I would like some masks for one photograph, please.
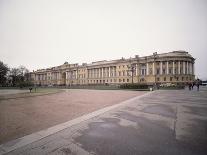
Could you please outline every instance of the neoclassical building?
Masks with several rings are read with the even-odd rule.
[[[151,55],[142,57],[139,57],[139,55],[135,55],[135,57],[126,59],[124,58],[108,61],[104,60],[90,63],[91,64],[83,63],[82,65],[65,63],[62,65],[45,69],[41,69],[30,73],[31,79],[34,84],[39,85],[64,85],[68,86],[73,85],[103,84],[115,84],[117,85],[125,83],[136,83],[152,85],[156,83],[157,84],[172,83],[174,84],[183,83],[183,84],[194,80],[195,77],[194,72],[194,66],[195,60],[188,52],[184,51],[175,51],[171,52],[158,54],[156,52]]]

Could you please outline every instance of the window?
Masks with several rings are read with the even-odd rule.
[[[125,76],[125,71],[123,71],[123,76]]]
[[[141,75],[146,75],[146,69],[141,69]]]
[[[160,74],[160,70],[161,69],[157,68],[157,74]]]
[[[184,81],[184,77],[182,77],[182,81]]]
[[[165,62],[161,63],[164,65],[165,65]]]
[[[165,69],[163,69],[163,74],[165,74]]]
[[[110,82],[112,82],[112,79],[110,79]]]
[[[173,77],[170,77],[170,81],[172,81]]]
[[[129,79],[127,79],[127,82],[129,82]]]
[[[152,68],[149,69],[149,73],[151,76],[152,72]]]
[[[177,69],[175,67],[175,74],[177,74]]]
[[[177,82],[179,79],[179,77],[176,77]]]
[[[119,76],[121,76],[121,72],[119,70]]]
[[[123,79],[123,82],[125,82],[125,79]]]
[[[164,81],[166,81],[166,77],[164,77]]]
[[[119,79],[119,82],[121,82],[121,79]]]
[[[172,74],[172,70],[173,69],[169,68],[169,74]]]
[[[160,78],[158,76],[157,81],[160,81]]]

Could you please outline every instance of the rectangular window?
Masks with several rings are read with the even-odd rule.
[[[172,74],[172,70],[173,69],[169,68],[169,74]]]
[[[123,76],[125,76],[125,71],[123,71]]]
[[[166,77],[164,77],[164,81],[166,81]]]
[[[157,69],[157,75],[161,74],[160,73],[160,69],[158,67]]]
[[[172,81],[173,77],[170,77],[170,81]]]
[[[165,69],[163,69],[163,74],[165,74]]]
[[[119,70],[119,76],[121,76],[121,72]]]

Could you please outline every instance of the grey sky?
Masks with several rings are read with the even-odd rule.
[[[0,60],[12,67],[16,67],[20,65],[26,66],[29,70],[33,70],[60,65],[67,61],[70,63],[77,63],[116,59],[123,57],[129,57],[137,54],[141,56],[149,55],[155,52],[161,53],[176,50],[185,50],[191,53],[196,59],[196,75],[202,78],[207,78],[207,58],[206,54],[207,46],[207,0],[0,0]]]

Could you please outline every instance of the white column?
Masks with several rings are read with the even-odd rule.
[[[166,73],[168,76],[169,72],[169,62],[167,60],[166,65]]]
[[[160,63],[160,75],[162,75],[162,70],[163,72],[162,65],[162,60]]]
[[[78,70],[76,70],[76,79],[78,79]]]
[[[188,61],[186,65],[187,73],[188,75],[189,73],[189,68]]]
[[[185,61],[183,61],[183,74],[185,74]]]
[[[103,77],[103,67],[102,69],[102,79]]]
[[[180,61],[178,61],[178,74],[180,74]]]
[[[146,63],[146,75],[149,75],[149,65],[150,64]]]
[[[110,66],[109,68],[109,78],[110,76]]]
[[[173,60],[173,74],[175,74],[175,65]]]
[[[136,76],[138,75],[137,72],[137,66],[139,65],[136,64],[135,72]]]
[[[152,70],[154,76],[155,74],[155,72],[154,63],[153,61],[153,65]]]

